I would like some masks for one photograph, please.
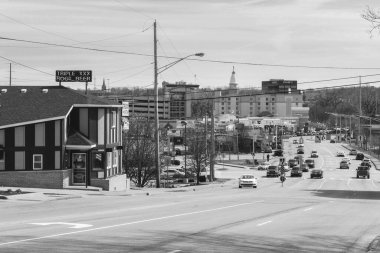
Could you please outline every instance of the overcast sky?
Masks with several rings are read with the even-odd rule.
[[[9,85],[9,64],[12,60],[12,85],[55,85],[55,70],[93,70],[93,81],[90,87],[100,88],[103,78],[110,87],[153,87],[153,21],[157,20],[158,55],[161,56],[157,65],[162,66],[173,61],[173,57],[182,57],[199,52],[205,53],[201,61],[183,61],[160,74],[158,81],[161,87],[162,81],[195,83],[212,88],[228,86],[233,66],[236,72],[236,80],[240,88],[259,87],[264,80],[275,79],[298,80],[300,88],[310,88],[357,83],[359,78],[317,83],[301,83],[312,81],[363,75],[380,74],[380,35],[376,32],[371,39],[369,32],[370,24],[360,17],[368,6],[380,10],[380,2],[373,0],[79,0],[0,0],[0,37],[80,47],[116,51],[120,53],[100,52],[0,39],[0,85]],[[347,69],[277,67],[268,65],[351,68]],[[362,78],[362,82],[380,80],[380,76]],[[84,84],[64,84],[74,88],[84,87]]]

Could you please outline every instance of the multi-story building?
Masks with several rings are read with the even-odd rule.
[[[121,105],[97,97],[89,96],[61,86],[0,86],[0,185],[20,187],[63,188],[73,185],[81,185],[101,187],[105,190],[124,190],[126,186],[126,177],[123,173],[122,162],[122,142]]]

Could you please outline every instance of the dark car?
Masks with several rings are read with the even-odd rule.
[[[360,166],[368,166],[366,167],[371,168],[371,163],[368,161],[364,161],[360,163]]]
[[[356,158],[354,159],[359,160],[363,160],[364,158],[364,154],[362,153],[357,153]]]
[[[305,162],[308,166],[310,168],[314,168],[315,167],[315,163],[314,159],[306,159]]]
[[[281,149],[277,149],[279,150],[275,150],[273,156],[283,156],[283,150]]]
[[[302,149],[298,149],[297,152],[297,154],[304,154],[304,150]]]
[[[336,143],[336,142],[333,138],[332,140],[331,138],[330,143]]]
[[[307,164],[306,163],[302,163],[304,164],[301,164],[300,169],[301,167],[302,172],[308,172],[309,170],[309,168]]]
[[[367,177],[369,180],[370,176],[370,171],[369,167],[365,166],[359,166],[357,169],[357,178],[362,177]]]
[[[311,172],[310,177],[313,178],[323,178],[323,171],[320,169],[313,169]]]
[[[264,153],[272,153],[272,148],[270,147],[265,147],[264,149]]]
[[[291,177],[302,177],[302,171],[300,167],[298,166],[296,166],[292,168],[291,173]]]
[[[280,176],[280,174],[278,166],[276,166],[272,165],[268,167],[267,172],[267,177],[276,177]]]
[[[297,160],[293,159],[289,159],[288,162],[289,167],[291,168],[297,165],[298,164]]]

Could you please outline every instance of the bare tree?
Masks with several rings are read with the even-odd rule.
[[[362,13],[362,18],[366,20],[371,23],[371,28],[369,32],[370,32],[372,38],[373,31],[378,30],[380,33],[380,15],[379,11],[376,11],[368,6],[367,7],[367,8],[363,14]]]
[[[154,179],[156,175],[155,164],[155,155],[154,132],[154,121],[148,118],[136,115],[129,117],[129,130],[123,134],[124,156],[124,161],[127,176],[139,187],[145,186],[150,180]]]

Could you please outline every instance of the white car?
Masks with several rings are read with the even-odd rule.
[[[349,164],[351,164],[351,159],[348,157],[344,157],[343,156],[342,161],[345,161]]]
[[[345,157],[345,155],[343,151],[338,151],[336,155],[338,157]]]
[[[164,170],[163,170],[161,174],[162,176],[173,177],[175,175],[179,175],[184,176],[185,174],[186,173],[179,171],[181,170],[175,169],[166,169]]]
[[[251,174],[243,174],[239,179],[239,188],[246,187],[246,186],[250,187],[257,188],[257,178],[253,177],[255,176]]]
[[[268,168],[271,164],[268,162],[264,162],[258,166],[258,170],[267,170]]]

